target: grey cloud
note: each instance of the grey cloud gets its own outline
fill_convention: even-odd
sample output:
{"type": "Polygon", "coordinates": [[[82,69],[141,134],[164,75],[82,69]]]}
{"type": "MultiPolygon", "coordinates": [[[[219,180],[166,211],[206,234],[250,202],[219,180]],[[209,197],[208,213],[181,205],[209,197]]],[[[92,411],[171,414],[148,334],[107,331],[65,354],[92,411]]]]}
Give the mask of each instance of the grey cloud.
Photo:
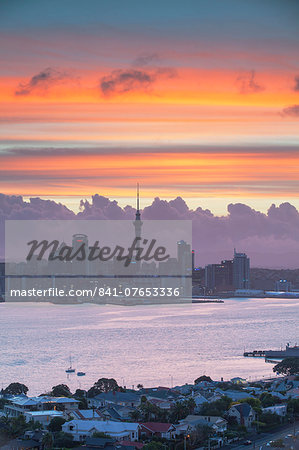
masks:
{"type": "Polygon", "coordinates": [[[150,65],[154,65],[158,63],[160,63],[160,58],[157,53],[152,53],[150,54],[143,54],[139,56],[132,62],[132,66],[138,67],[142,67],[150,65]]]}
{"type": "Polygon", "coordinates": [[[155,80],[154,75],[142,70],[128,69],[126,70],[117,70],[113,71],[108,75],[101,78],[100,83],[100,87],[103,94],[108,96],[114,93],[124,93],[130,91],[143,90],[148,88],[155,80]]]}
{"type": "Polygon", "coordinates": [[[293,87],[294,91],[299,91],[299,74],[297,77],[296,75],[294,79],[295,83],[294,88],[293,87]]]}
{"type": "Polygon", "coordinates": [[[64,80],[70,76],[66,72],[62,72],[57,70],[53,68],[48,67],[32,77],[27,83],[20,83],[14,94],[18,96],[23,96],[28,95],[35,91],[43,93],[51,86],[64,80]]]}
{"type": "Polygon", "coordinates": [[[294,105],[287,107],[283,109],[282,114],[284,116],[286,116],[299,117],[299,105],[294,105]]]}
{"type": "Polygon", "coordinates": [[[182,153],[183,150],[189,153],[204,154],[216,154],[235,153],[239,154],[240,152],[256,154],[269,154],[286,152],[298,154],[298,145],[274,145],[270,146],[266,145],[250,145],[241,147],[237,145],[233,146],[221,145],[223,146],[207,145],[185,145],[183,149],[181,145],[163,144],[156,146],[130,146],[130,148],[125,146],[121,147],[103,145],[95,147],[40,147],[36,148],[26,147],[10,147],[6,146],[2,142],[2,148],[0,152],[0,160],[6,156],[18,158],[21,156],[36,157],[63,155],[105,155],[110,154],[120,155],[125,152],[134,154],[143,153],[153,153],[157,154],[162,153],[167,153],[171,154],[182,153]]]}
{"type": "Polygon", "coordinates": [[[264,87],[257,82],[255,72],[256,71],[252,70],[247,72],[246,72],[239,75],[236,80],[236,83],[239,89],[239,92],[243,94],[247,94],[260,92],[264,90],[264,87]]]}
{"type": "Polygon", "coordinates": [[[109,74],[101,78],[99,86],[103,94],[107,96],[115,94],[119,94],[131,91],[146,91],[160,78],[174,78],[177,74],[173,68],[156,66],[160,61],[157,54],[147,54],[137,57],[132,64],[133,68],[114,70],[109,74]]]}

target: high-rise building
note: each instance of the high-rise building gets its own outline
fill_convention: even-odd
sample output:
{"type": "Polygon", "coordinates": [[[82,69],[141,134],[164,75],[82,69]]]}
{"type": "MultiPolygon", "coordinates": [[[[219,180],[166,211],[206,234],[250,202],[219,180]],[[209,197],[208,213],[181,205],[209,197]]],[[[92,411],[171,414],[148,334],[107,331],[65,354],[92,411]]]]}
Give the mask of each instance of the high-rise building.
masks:
{"type": "Polygon", "coordinates": [[[177,242],[177,258],[179,269],[181,273],[186,273],[187,270],[188,274],[192,275],[192,256],[190,244],[188,244],[183,240],[177,242]]]}
{"type": "Polygon", "coordinates": [[[211,264],[205,267],[205,285],[207,289],[221,291],[228,291],[233,289],[233,260],[224,260],[219,264],[211,264]]]}
{"type": "Polygon", "coordinates": [[[233,270],[233,284],[235,289],[250,289],[250,261],[245,253],[238,253],[234,249],[233,270]]]}
{"type": "Polygon", "coordinates": [[[87,275],[89,271],[89,267],[87,255],[88,251],[88,239],[87,235],[83,234],[74,234],[72,238],[72,253],[75,254],[80,248],[84,246],[85,252],[85,257],[82,258],[82,254],[78,254],[78,260],[76,257],[72,262],[72,273],[75,275],[87,275]]]}

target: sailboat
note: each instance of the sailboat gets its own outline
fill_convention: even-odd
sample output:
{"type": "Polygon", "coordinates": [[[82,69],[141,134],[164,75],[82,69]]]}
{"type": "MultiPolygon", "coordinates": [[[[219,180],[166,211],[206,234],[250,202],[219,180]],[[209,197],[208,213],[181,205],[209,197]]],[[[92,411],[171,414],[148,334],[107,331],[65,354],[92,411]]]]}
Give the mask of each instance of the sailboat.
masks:
{"type": "Polygon", "coordinates": [[[72,360],[70,355],[70,367],[64,371],[69,374],[70,373],[75,373],[75,370],[76,369],[72,368],[72,360]]]}

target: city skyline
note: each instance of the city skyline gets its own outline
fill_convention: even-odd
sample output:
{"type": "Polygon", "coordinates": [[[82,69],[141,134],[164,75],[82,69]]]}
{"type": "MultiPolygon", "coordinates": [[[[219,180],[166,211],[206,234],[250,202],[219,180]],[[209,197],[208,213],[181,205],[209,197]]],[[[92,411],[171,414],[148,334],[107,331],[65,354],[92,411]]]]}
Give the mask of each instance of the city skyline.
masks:
{"type": "MultiPolygon", "coordinates": [[[[141,207],[140,212],[143,221],[152,220],[192,220],[192,248],[195,252],[195,266],[203,266],[215,263],[221,260],[230,259],[234,248],[239,252],[246,252],[251,259],[253,267],[276,268],[288,268],[292,269],[298,267],[299,238],[298,232],[299,212],[295,207],[287,202],[277,206],[273,204],[265,214],[244,204],[238,203],[228,205],[228,214],[224,216],[217,216],[207,209],[200,208],[190,209],[184,200],[180,197],[170,201],[162,200],[156,197],[149,206],[141,207]]],[[[91,201],[82,200],[80,209],[77,214],[62,204],[49,200],[44,200],[37,197],[25,202],[22,197],[0,194],[0,234],[4,237],[5,220],[74,220],[134,220],[136,216],[136,209],[131,206],[122,207],[116,202],[97,194],[92,197],[91,201]]],[[[0,243],[0,257],[4,259],[4,238],[0,243]]]]}

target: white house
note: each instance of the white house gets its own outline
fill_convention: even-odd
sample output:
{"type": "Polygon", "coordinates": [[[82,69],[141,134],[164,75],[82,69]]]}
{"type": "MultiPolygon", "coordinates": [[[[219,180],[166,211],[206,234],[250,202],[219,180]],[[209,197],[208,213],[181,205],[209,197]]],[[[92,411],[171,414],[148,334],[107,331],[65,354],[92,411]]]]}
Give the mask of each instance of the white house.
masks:
{"type": "Polygon", "coordinates": [[[28,423],[31,419],[35,422],[40,422],[43,426],[44,428],[48,426],[51,420],[56,417],[60,417],[63,418],[63,412],[54,410],[50,410],[48,411],[28,411],[24,413],[25,418],[28,423]]]}
{"type": "Polygon", "coordinates": [[[117,440],[124,440],[137,441],[138,439],[140,426],[139,423],[124,422],[110,421],[88,420],[73,420],[62,425],[62,431],[72,434],[75,441],[85,441],[86,437],[91,437],[95,432],[99,432],[104,433],[108,435],[117,440]]]}
{"type": "Polygon", "coordinates": [[[287,405],[285,404],[280,404],[272,406],[264,408],[263,407],[263,412],[269,412],[274,413],[282,417],[286,416],[287,412],[287,405]]]}
{"type": "Polygon", "coordinates": [[[24,395],[14,396],[8,399],[9,403],[5,404],[4,409],[5,414],[9,417],[17,417],[26,412],[31,411],[40,411],[54,409],[63,409],[67,411],[71,411],[78,408],[79,401],[73,398],[44,396],[38,397],[28,397],[24,395]]]}
{"type": "Polygon", "coordinates": [[[188,415],[185,419],[180,420],[179,425],[174,425],[178,435],[184,433],[187,429],[187,432],[191,431],[195,429],[197,425],[207,425],[211,427],[215,432],[220,434],[224,433],[227,429],[227,420],[221,417],[215,416],[188,415]]]}

